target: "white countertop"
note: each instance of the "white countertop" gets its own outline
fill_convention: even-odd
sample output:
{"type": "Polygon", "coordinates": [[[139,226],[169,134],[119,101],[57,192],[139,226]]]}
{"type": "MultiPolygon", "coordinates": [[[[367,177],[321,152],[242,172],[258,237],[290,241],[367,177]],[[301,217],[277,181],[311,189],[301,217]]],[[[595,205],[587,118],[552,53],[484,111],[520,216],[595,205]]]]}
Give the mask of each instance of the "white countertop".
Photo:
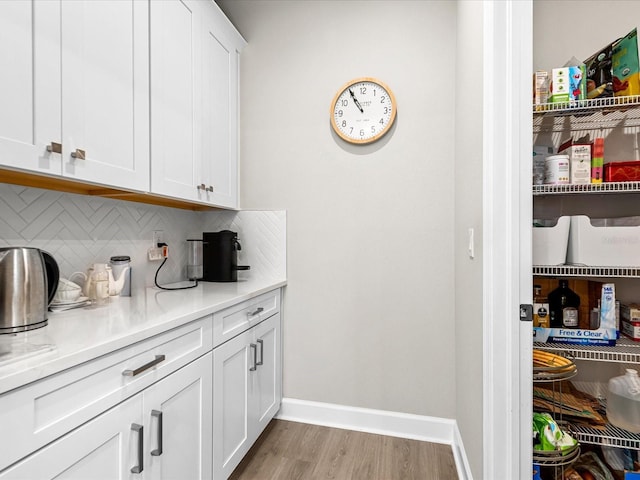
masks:
{"type": "Polygon", "coordinates": [[[246,280],[228,283],[216,283],[202,282],[196,287],[188,290],[166,291],[154,287],[134,292],[132,297],[112,297],[107,305],[77,309],[48,314],[49,321],[46,327],[15,335],[0,335],[0,394],[171,329],[285,285],[285,280],[251,278],[246,280]]]}

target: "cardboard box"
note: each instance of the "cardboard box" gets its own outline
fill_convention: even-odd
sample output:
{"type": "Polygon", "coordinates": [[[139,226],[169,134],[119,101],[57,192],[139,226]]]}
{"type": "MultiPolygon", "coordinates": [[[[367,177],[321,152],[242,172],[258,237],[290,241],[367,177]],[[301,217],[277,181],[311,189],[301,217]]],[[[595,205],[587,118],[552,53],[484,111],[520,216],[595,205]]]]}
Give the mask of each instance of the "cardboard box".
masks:
{"type": "Polygon", "coordinates": [[[580,66],[576,66],[557,68],[552,69],[549,102],[554,103],[574,102],[586,99],[586,84],[585,65],[583,64],[580,66]]]}
{"type": "Polygon", "coordinates": [[[575,142],[571,139],[567,140],[558,149],[558,154],[565,154],[569,156],[570,170],[570,184],[587,184],[591,183],[591,165],[592,161],[591,148],[591,143],[579,143],[575,142]]]}
{"type": "Polygon", "coordinates": [[[622,320],[627,320],[625,321],[636,323],[640,323],[640,304],[631,303],[633,304],[621,304],[620,309],[620,313],[622,320]]]}
{"type": "Polygon", "coordinates": [[[621,332],[627,337],[635,341],[640,341],[640,322],[632,322],[622,319],[621,326],[621,332]]]}
{"type": "Polygon", "coordinates": [[[603,168],[604,162],[604,138],[599,137],[594,139],[591,149],[592,156],[591,163],[591,183],[602,183],[604,176],[603,168]]]}
{"type": "MultiPolygon", "coordinates": [[[[549,328],[533,327],[533,341],[570,344],[610,346],[615,345],[618,334],[616,327],[615,302],[615,288],[613,284],[604,284],[583,280],[570,280],[569,287],[581,297],[579,313],[580,329],[560,328],[549,328]],[[602,306],[600,321],[600,328],[592,330],[589,329],[589,313],[592,308],[598,306],[596,297],[598,290],[602,306]]],[[[536,278],[535,283],[543,285],[542,279],[536,278]]],[[[553,289],[557,287],[558,281],[554,278],[553,289]]],[[[550,290],[543,291],[543,295],[548,295],[550,290]]]]}
{"type": "Polygon", "coordinates": [[[536,106],[548,103],[549,83],[549,75],[547,71],[536,71],[534,74],[534,81],[533,102],[536,106]]]}

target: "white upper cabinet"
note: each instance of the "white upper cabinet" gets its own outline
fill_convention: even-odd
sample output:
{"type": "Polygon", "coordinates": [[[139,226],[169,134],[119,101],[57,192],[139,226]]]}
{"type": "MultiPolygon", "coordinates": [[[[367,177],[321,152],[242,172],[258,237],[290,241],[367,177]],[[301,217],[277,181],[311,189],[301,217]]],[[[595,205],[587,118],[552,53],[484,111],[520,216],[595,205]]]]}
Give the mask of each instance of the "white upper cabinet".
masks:
{"type": "Polygon", "coordinates": [[[151,191],[158,194],[230,208],[237,208],[238,136],[238,109],[239,53],[245,42],[217,6],[212,2],[199,0],[151,2],[150,24],[151,50],[151,191]]]}
{"type": "Polygon", "coordinates": [[[47,147],[54,142],[61,145],[61,106],[60,21],[60,2],[32,2],[21,0],[0,1],[0,62],[4,67],[0,76],[0,158],[0,164],[15,168],[59,175],[62,169],[60,154],[47,152],[47,147]]]}
{"type": "Polygon", "coordinates": [[[0,164],[16,168],[67,177],[71,179],[147,192],[149,183],[148,3],[131,0],[114,2],[105,0],[23,1],[0,2],[0,61],[12,67],[6,69],[0,79],[0,97],[4,106],[0,113],[0,164]]]}
{"type": "Polygon", "coordinates": [[[74,179],[111,185],[136,190],[147,191],[149,183],[149,139],[148,3],[135,0],[120,1],[100,0],[74,1],[62,1],[62,149],[63,175],[74,179]]]}

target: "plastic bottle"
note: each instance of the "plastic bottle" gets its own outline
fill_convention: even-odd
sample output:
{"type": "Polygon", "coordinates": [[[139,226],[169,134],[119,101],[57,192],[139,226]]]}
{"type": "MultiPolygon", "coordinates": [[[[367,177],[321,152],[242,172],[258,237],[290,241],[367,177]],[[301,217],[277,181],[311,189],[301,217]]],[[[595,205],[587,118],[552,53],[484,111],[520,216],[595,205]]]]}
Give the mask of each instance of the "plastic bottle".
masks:
{"type": "Polygon", "coordinates": [[[93,267],[91,275],[91,285],[90,298],[95,305],[103,305],[108,302],[109,292],[109,276],[106,268],[106,264],[102,263],[95,263],[93,267]]]}
{"type": "Polygon", "coordinates": [[[541,285],[536,284],[534,287],[534,296],[533,301],[534,305],[533,314],[533,327],[539,327],[548,328],[550,327],[549,310],[549,306],[548,301],[546,297],[542,296],[542,289],[541,285]]]}
{"type": "Polygon", "coordinates": [[[568,281],[562,278],[559,282],[559,287],[549,293],[548,298],[549,303],[550,323],[552,328],[579,328],[579,315],[580,297],[568,287],[568,281]]]}
{"type": "Polygon", "coordinates": [[[640,433],[640,379],[636,370],[632,369],[626,369],[625,375],[611,378],[608,383],[607,402],[607,417],[610,423],[616,426],[634,433],[640,433]]]}

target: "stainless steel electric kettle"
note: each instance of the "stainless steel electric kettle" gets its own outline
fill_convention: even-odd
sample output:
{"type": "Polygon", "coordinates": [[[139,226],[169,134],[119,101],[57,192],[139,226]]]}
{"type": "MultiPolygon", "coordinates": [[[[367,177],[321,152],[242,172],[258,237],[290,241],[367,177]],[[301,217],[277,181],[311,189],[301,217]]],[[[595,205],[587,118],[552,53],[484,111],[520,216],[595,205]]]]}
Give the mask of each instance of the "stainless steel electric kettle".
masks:
{"type": "Polygon", "coordinates": [[[47,315],[48,307],[57,289],[59,278],[59,267],[51,255],[37,248],[19,247],[0,248],[0,334],[16,333],[36,329],[47,325],[48,319],[47,315]]]}

